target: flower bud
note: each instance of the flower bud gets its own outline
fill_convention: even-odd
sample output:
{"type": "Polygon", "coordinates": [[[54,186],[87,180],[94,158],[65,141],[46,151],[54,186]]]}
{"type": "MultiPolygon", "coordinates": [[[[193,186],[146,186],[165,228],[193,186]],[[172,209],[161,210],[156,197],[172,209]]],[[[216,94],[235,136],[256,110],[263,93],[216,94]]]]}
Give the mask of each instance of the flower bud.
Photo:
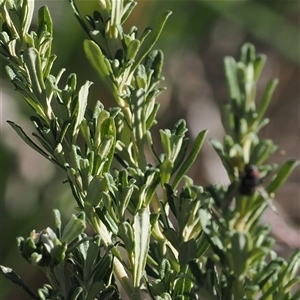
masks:
{"type": "Polygon", "coordinates": [[[17,238],[19,249],[21,253],[25,260],[31,264],[40,266],[41,267],[45,267],[54,266],[60,263],[65,257],[65,252],[67,249],[67,244],[60,241],[52,229],[49,227],[41,231],[37,232],[34,229],[30,234],[30,235],[26,240],[22,237],[17,238]]]}

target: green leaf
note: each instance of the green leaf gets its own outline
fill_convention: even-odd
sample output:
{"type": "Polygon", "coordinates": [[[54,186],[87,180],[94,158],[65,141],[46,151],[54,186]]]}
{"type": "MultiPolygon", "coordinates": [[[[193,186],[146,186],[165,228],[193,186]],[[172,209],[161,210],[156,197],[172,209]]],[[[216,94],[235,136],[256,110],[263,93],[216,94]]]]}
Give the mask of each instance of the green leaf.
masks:
{"type": "Polygon", "coordinates": [[[209,141],[212,146],[219,156],[219,157],[223,157],[224,155],[224,150],[222,145],[218,140],[214,139],[210,139],[209,141]]]}
{"type": "Polygon", "coordinates": [[[181,268],[182,268],[186,265],[192,260],[196,258],[198,258],[197,255],[197,248],[196,241],[193,239],[187,241],[183,241],[180,243],[179,252],[179,260],[181,268]]]}
{"type": "Polygon", "coordinates": [[[95,176],[91,181],[88,187],[87,191],[87,195],[85,199],[85,202],[88,203],[93,207],[97,206],[99,203],[100,202],[103,191],[103,180],[102,176],[95,176]]]}
{"type": "Polygon", "coordinates": [[[169,180],[172,174],[174,164],[173,163],[170,159],[166,158],[160,166],[160,174],[161,172],[160,178],[161,184],[164,185],[165,183],[169,183],[169,180]]]}
{"type": "MultiPolygon", "coordinates": [[[[47,6],[42,6],[38,11],[38,18],[37,25],[37,29],[36,31],[38,36],[41,37],[42,33],[46,31],[46,32],[50,33],[51,38],[53,35],[53,26],[51,16],[49,10],[47,6]]],[[[48,57],[51,53],[51,45],[47,50],[46,55],[44,56],[48,57]]],[[[34,1],[29,1],[32,2],[34,1]]]]}
{"type": "Polygon", "coordinates": [[[126,55],[127,59],[129,60],[134,59],[139,49],[140,45],[140,41],[136,39],[132,40],[129,44],[127,48],[126,55]]]}
{"type": "Polygon", "coordinates": [[[143,145],[145,139],[146,131],[145,109],[145,91],[142,89],[137,89],[131,92],[131,100],[130,102],[132,114],[132,129],[136,142],[139,152],[140,150],[139,157],[139,158],[144,156],[144,152],[143,145]]]}
{"type": "Polygon", "coordinates": [[[163,64],[164,58],[163,52],[160,50],[154,50],[150,52],[148,56],[145,60],[145,65],[146,69],[150,70],[154,70],[153,77],[154,78],[160,78],[162,71],[163,64]]]}
{"type": "Polygon", "coordinates": [[[251,63],[255,60],[256,55],[255,54],[255,48],[253,44],[249,43],[245,43],[242,47],[240,53],[241,51],[240,57],[240,61],[247,65],[251,63]]]}
{"type": "Polygon", "coordinates": [[[228,153],[224,153],[224,150],[222,145],[218,140],[214,139],[210,139],[209,141],[212,146],[220,158],[223,165],[227,171],[228,174],[230,179],[233,180],[234,176],[234,171],[232,163],[228,156],[229,152],[228,153]]]}
{"type": "Polygon", "coordinates": [[[255,59],[253,63],[254,69],[254,80],[257,81],[260,75],[266,60],[266,56],[264,55],[258,55],[255,59]]]}
{"type": "Polygon", "coordinates": [[[144,203],[145,206],[148,206],[151,201],[152,200],[155,193],[159,184],[160,178],[160,173],[158,169],[153,168],[149,168],[146,172],[145,174],[146,180],[145,184],[142,187],[143,190],[144,188],[144,198],[142,198],[143,196],[142,191],[139,196],[141,198],[139,199],[140,203],[144,203]]]}
{"type": "Polygon", "coordinates": [[[197,245],[198,243],[197,250],[197,257],[200,258],[202,257],[209,248],[210,246],[209,241],[206,235],[205,234],[201,234],[201,236],[199,240],[198,238],[197,245]]]}
{"type": "Polygon", "coordinates": [[[183,138],[181,146],[179,151],[175,159],[173,168],[172,173],[173,175],[176,172],[184,160],[185,157],[188,149],[189,143],[189,138],[183,138]]]}
{"type": "Polygon", "coordinates": [[[233,267],[235,276],[240,277],[238,276],[243,276],[247,270],[246,265],[247,267],[247,262],[249,253],[249,249],[251,241],[251,236],[248,234],[240,232],[236,232],[232,237],[232,242],[231,251],[233,267]]]}
{"type": "Polygon", "coordinates": [[[176,295],[175,300],[186,300],[190,298],[185,296],[190,292],[193,285],[192,283],[191,276],[191,271],[189,271],[189,269],[187,265],[181,268],[184,270],[183,274],[181,274],[179,275],[179,279],[176,281],[174,291],[174,295],[176,295]]]}
{"type": "Polygon", "coordinates": [[[86,33],[86,34],[90,36],[93,35],[90,33],[92,33],[90,29],[86,24],[84,20],[80,14],[78,10],[74,0],[69,0],[70,3],[73,10],[75,16],[79,23],[86,33]]]}
{"type": "Polygon", "coordinates": [[[267,187],[266,190],[268,193],[269,194],[273,193],[281,187],[285,182],[288,178],[291,173],[296,166],[299,165],[299,161],[294,160],[290,160],[286,162],[279,168],[279,169],[277,173],[273,179],[271,181],[267,187]]]}
{"type": "Polygon", "coordinates": [[[24,283],[20,277],[15,271],[10,268],[0,265],[0,269],[4,276],[10,280],[14,283],[21,287],[34,299],[35,299],[39,300],[40,298],[24,283]]]}
{"type": "Polygon", "coordinates": [[[233,112],[232,113],[233,108],[230,104],[226,104],[221,107],[221,118],[222,124],[225,130],[226,134],[231,135],[233,136],[235,131],[235,120],[233,112]]]}
{"type": "Polygon", "coordinates": [[[92,82],[88,81],[80,88],[78,95],[76,106],[76,107],[73,113],[72,112],[74,119],[75,117],[75,123],[73,129],[73,135],[74,139],[76,139],[80,126],[82,122],[83,121],[87,106],[88,98],[88,92],[90,85],[91,87],[92,82]]]}
{"type": "Polygon", "coordinates": [[[111,92],[115,95],[117,95],[118,94],[116,85],[115,84],[113,75],[107,67],[107,62],[105,61],[106,59],[102,52],[100,48],[94,41],[90,40],[85,40],[83,44],[85,53],[92,66],[95,70],[101,79],[107,86],[111,92]]]}
{"type": "Polygon", "coordinates": [[[100,235],[96,235],[92,241],[91,239],[88,243],[88,248],[86,252],[84,265],[83,274],[83,278],[85,282],[89,282],[91,278],[94,274],[94,270],[93,270],[97,261],[100,257],[99,253],[100,249],[100,245],[101,239],[100,235]]]}
{"type": "MultiPolygon", "coordinates": [[[[111,142],[110,143],[110,148],[105,157],[107,158],[107,160],[104,165],[103,169],[103,173],[108,172],[109,172],[114,155],[116,142],[116,129],[114,121],[115,120],[111,117],[108,118],[102,122],[101,127],[101,137],[109,137],[111,142]]],[[[104,144],[104,141],[102,141],[100,148],[102,145],[103,142],[104,144]]]]}
{"type": "Polygon", "coordinates": [[[146,71],[144,65],[139,65],[137,69],[135,79],[136,77],[136,81],[137,89],[136,89],[138,92],[138,89],[142,89],[143,91],[147,89],[147,76],[146,71]]]}
{"type": "Polygon", "coordinates": [[[259,166],[275,152],[277,148],[272,141],[273,140],[262,140],[257,144],[256,144],[251,152],[249,163],[250,164],[254,164],[259,166]]]}
{"type": "Polygon", "coordinates": [[[252,283],[262,288],[273,275],[278,273],[281,268],[281,264],[277,261],[275,260],[273,260],[269,262],[265,268],[264,268],[253,277],[252,283]]]}
{"type": "Polygon", "coordinates": [[[248,254],[247,267],[250,268],[252,264],[253,265],[260,262],[260,261],[264,260],[265,257],[268,253],[269,251],[270,250],[263,247],[256,247],[258,248],[253,248],[248,254]]]}
{"type": "Polygon", "coordinates": [[[290,259],[289,260],[288,265],[285,276],[290,280],[292,280],[296,276],[300,266],[300,249],[297,249],[292,255],[290,259]]]}
{"type": "Polygon", "coordinates": [[[131,199],[132,194],[134,190],[134,184],[135,180],[132,179],[131,184],[123,188],[123,189],[120,201],[119,212],[121,218],[125,218],[125,212],[128,205],[131,199]]]}
{"type": "Polygon", "coordinates": [[[70,294],[68,300],[77,300],[81,293],[82,293],[83,289],[82,287],[79,287],[75,288],[72,292],[72,294],[70,294]]]}
{"type": "Polygon", "coordinates": [[[147,119],[146,121],[146,125],[145,125],[147,132],[153,125],[157,124],[156,118],[160,105],[159,103],[154,103],[153,107],[150,114],[147,119]]]}
{"type": "Polygon", "coordinates": [[[172,228],[167,228],[167,229],[163,231],[164,236],[168,239],[177,251],[179,249],[180,241],[178,235],[174,229],[172,228]]]}
{"type": "Polygon", "coordinates": [[[227,135],[226,136],[225,135],[223,139],[224,149],[224,153],[229,153],[231,148],[234,147],[234,141],[232,137],[233,136],[227,135]]]}
{"type": "Polygon", "coordinates": [[[46,64],[43,69],[43,79],[44,77],[46,81],[50,79],[48,78],[52,76],[50,73],[50,72],[57,57],[55,54],[51,54],[50,51],[51,51],[51,47],[50,40],[47,44],[47,48],[45,52],[42,48],[41,51],[44,51],[46,56],[49,52],[49,56],[48,56],[46,64]]]}
{"type": "Polygon", "coordinates": [[[203,285],[204,281],[204,278],[202,269],[200,268],[199,267],[196,261],[197,260],[192,260],[189,262],[189,266],[191,271],[194,276],[196,281],[199,285],[203,285]]]}
{"type": "Polygon", "coordinates": [[[134,217],[133,229],[134,231],[134,255],[133,278],[133,283],[134,287],[139,287],[141,278],[142,278],[146,263],[149,245],[150,237],[150,212],[148,208],[141,208],[134,217]]]}
{"type": "MultiPolygon", "coordinates": [[[[105,136],[102,140],[100,145],[98,149],[98,153],[100,157],[102,157],[107,160],[107,156],[110,154],[111,150],[112,147],[113,149],[113,145],[115,141],[114,137],[110,136],[105,136]]],[[[109,170],[109,169],[105,169],[104,172],[110,171],[109,170]]]]}
{"type": "Polygon", "coordinates": [[[29,28],[32,22],[32,18],[34,10],[34,6],[35,2],[30,0],[24,0],[22,9],[22,17],[21,15],[22,21],[21,27],[22,29],[23,35],[27,34],[29,30],[29,28]]]}
{"type": "Polygon", "coordinates": [[[128,1],[124,2],[122,12],[122,17],[120,22],[122,25],[131,14],[132,11],[137,4],[137,2],[133,0],[128,1]]]}
{"type": "Polygon", "coordinates": [[[33,142],[26,134],[21,127],[17,125],[13,122],[11,121],[7,121],[21,138],[22,138],[23,141],[33,149],[52,162],[60,167],[59,163],[51,156],[33,142]]]}
{"type": "Polygon", "coordinates": [[[29,75],[32,87],[33,93],[41,103],[43,105],[44,109],[48,109],[45,88],[45,84],[43,79],[41,61],[39,53],[37,49],[33,48],[29,48],[25,50],[24,49],[23,56],[24,62],[29,75]]]}
{"type": "Polygon", "coordinates": [[[65,227],[62,233],[61,242],[70,243],[75,239],[82,233],[83,233],[86,227],[86,223],[83,216],[84,216],[84,214],[82,212],[81,215],[75,216],[77,215],[72,214],[71,218],[65,227]]]}
{"type": "Polygon", "coordinates": [[[294,279],[297,271],[298,271],[300,262],[300,251],[299,249],[295,251],[290,259],[288,265],[285,261],[284,263],[281,270],[280,274],[272,284],[261,297],[260,300],[267,300],[269,296],[274,294],[275,291],[282,285],[283,285],[287,284],[287,281],[292,280],[294,279]]]}
{"type": "Polygon", "coordinates": [[[162,296],[158,296],[157,295],[156,300],[172,300],[172,299],[169,293],[164,293],[162,294],[160,295],[162,296]]]}
{"type": "MultiPolygon", "coordinates": [[[[114,214],[112,213],[112,209],[110,206],[110,211],[105,207],[101,209],[100,207],[96,207],[95,209],[96,213],[100,219],[111,232],[115,235],[119,234],[118,233],[118,227],[116,223],[116,218],[114,214]]],[[[107,203],[107,206],[111,205],[111,201],[112,201],[107,194],[108,193],[103,193],[103,200],[105,199],[107,203]]]]}
{"type": "Polygon", "coordinates": [[[236,61],[231,57],[225,57],[224,62],[225,68],[225,72],[228,86],[229,90],[229,94],[231,99],[236,101],[239,107],[240,105],[241,97],[240,93],[241,95],[237,78],[237,72],[236,61]]]}
{"type": "Polygon", "coordinates": [[[141,50],[131,70],[131,73],[133,73],[137,67],[151,50],[153,46],[154,46],[158,39],[169,16],[170,16],[172,12],[168,11],[163,14],[163,15],[160,20],[159,19],[158,25],[150,34],[147,39],[143,43],[141,47],[141,50]]]}
{"type": "Polygon", "coordinates": [[[275,89],[278,83],[278,79],[274,79],[270,81],[269,81],[266,87],[260,103],[257,109],[257,116],[256,120],[259,121],[261,121],[270,103],[275,89]]]}
{"type": "Polygon", "coordinates": [[[55,220],[56,232],[56,234],[59,240],[61,237],[61,215],[59,210],[55,209],[53,211],[55,220]]]}
{"type": "Polygon", "coordinates": [[[171,133],[169,129],[164,129],[166,130],[162,130],[158,131],[160,132],[161,143],[164,151],[166,155],[167,158],[171,157],[171,133]]]}
{"type": "Polygon", "coordinates": [[[207,134],[207,130],[203,130],[205,131],[200,132],[196,138],[194,142],[193,146],[190,153],[187,158],[179,169],[172,185],[173,190],[176,189],[177,186],[182,178],[186,173],[191,166],[195,161],[199,153],[205,138],[206,134],[207,134]]]}
{"type": "Polygon", "coordinates": [[[162,258],[162,260],[160,264],[159,273],[159,277],[161,280],[165,279],[165,277],[169,276],[171,274],[172,270],[171,264],[170,263],[166,258],[162,258]]]}
{"type": "Polygon", "coordinates": [[[135,240],[134,242],[134,235],[132,227],[128,222],[124,222],[120,224],[119,225],[119,230],[118,234],[121,240],[124,242],[126,250],[129,255],[132,255],[133,253],[135,240]]]}
{"type": "MultiPolygon", "coordinates": [[[[95,109],[93,117],[94,132],[93,137],[93,149],[97,150],[99,147],[101,143],[102,139],[106,138],[105,137],[105,132],[103,132],[104,133],[104,137],[102,134],[102,125],[103,124],[105,120],[109,118],[109,113],[105,110],[102,108],[100,108],[96,110],[96,106],[95,109]]],[[[105,125],[104,125],[103,129],[107,128],[108,123],[105,125]]]]}
{"type": "Polygon", "coordinates": [[[98,298],[97,296],[99,295],[100,291],[104,289],[105,285],[104,282],[100,281],[101,282],[97,281],[98,282],[93,282],[89,290],[88,294],[85,299],[88,300],[93,300],[98,298]]]}

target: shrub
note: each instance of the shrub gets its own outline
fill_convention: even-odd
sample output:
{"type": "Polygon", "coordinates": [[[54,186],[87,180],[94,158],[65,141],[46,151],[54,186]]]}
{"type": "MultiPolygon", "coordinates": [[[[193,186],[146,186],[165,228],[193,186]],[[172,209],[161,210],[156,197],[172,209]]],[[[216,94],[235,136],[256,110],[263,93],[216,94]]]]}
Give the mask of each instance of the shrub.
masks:
{"type": "Polygon", "coordinates": [[[88,37],[83,44],[87,58],[115,100],[115,106],[106,109],[99,100],[92,111],[88,109],[90,80],[78,88],[76,74],[71,74],[62,82],[63,69],[55,75],[51,71],[57,55],[51,53],[53,33],[51,16],[46,6],[39,8],[37,29],[29,32],[35,1],[1,1],[1,19],[0,54],[7,63],[6,71],[15,88],[31,108],[30,118],[36,129],[32,139],[16,122],[8,121],[17,134],[32,148],[54,164],[64,173],[73,195],[78,213],[71,216],[66,225],[62,226],[59,210],[54,210],[55,229],[47,228],[37,232],[33,230],[27,238],[18,237],[18,246],[21,254],[28,263],[41,268],[50,281],[36,292],[32,291],[12,269],[1,266],[2,274],[21,287],[34,299],[120,299],[122,290],[131,299],[142,299],[146,293],[152,299],[261,299],[300,299],[300,290],[291,291],[300,279],[296,276],[300,261],[300,252],[296,251],[287,262],[281,258],[271,249],[274,241],[269,235],[269,225],[258,223],[262,214],[272,203],[272,198],[298,163],[292,159],[280,166],[265,162],[277,149],[271,140],[260,139],[258,131],[270,121],[264,117],[277,82],[276,78],[269,82],[259,103],[255,102],[256,84],[265,61],[265,55],[256,55],[253,44],[244,44],[238,61],[231,57],[225,57],[225,73],[228,83],[229,99],[222,112],[222,121],[226,134],[222,143],[213,139],[210,143],[219,156],[230,180],[229,187],[218,183],[207,187],[196,186],[186,173],[195,162],[208,131],[201,131],[192,144],[186,136],[187,129],[185,120],[179,120],[172,129],[160,129],[160,141],[163,152],[158,154],[152,138],[152,127],[157,123],[156,118],[159,106],[155,98],[165,89],[160,86],[162,79],[163,51],[153,49],[171,12],[165,12],[154,28],[147,28],[140,33],[135,26],[125,33],[122,26],[136,4],[132,1],[100,1],[100,10],[94,12],[92,16],[82,17],[73,0],[70,3],[75,15],[88,37]],[[151,165],[145,153],[146,148],[150,150],[155,163],[151,165]],[[264,186],[262,180],[272,175],[269,183],[264,186]],[[85,230],[89,225],[94,234],[88,235],[85,230]]]}

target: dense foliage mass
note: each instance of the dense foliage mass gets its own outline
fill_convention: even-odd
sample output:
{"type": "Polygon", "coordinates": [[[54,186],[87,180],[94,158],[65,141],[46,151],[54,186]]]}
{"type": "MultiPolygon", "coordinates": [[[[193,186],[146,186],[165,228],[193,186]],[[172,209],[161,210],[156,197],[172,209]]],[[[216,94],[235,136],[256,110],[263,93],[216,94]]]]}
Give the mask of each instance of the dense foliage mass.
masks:
{"type": "Polygon", "coordinates": [[[27,144],[58,167],[64,174],[74,197],[77,213],[71,216],[67,224],[62,226],[59,210],[54,210],[55,229],[33,230],[27,238],[18,237],[18,246],[21,254],[27,262],[42,269],[50,281],[36,292],[31,290],[12,269],[1,266],[2,273],[13,282],[19,285],[34,299],[119,299],[124,291],[130,299],[144,299],[146,294],[152,299],[251,299],[270,300],[274,299],[295,300],[300,298],[300,290],[292,291],[300,278],[296,276],[300,261],[300,252],[296,251],[287,262],[281,258],[271,249],[274,241],[269,235],[269,225],[259,223],[261,215],[271,204],[275,194],[298,163],[291,159],[279,167],[265,162],[277,150],[273,142],[259,138],[259,130],[269,122],[264,116],[277,83],[276,79],[269,82],[260,101],[256,102],[256,84],[265,61],[265,55],[256,55],[253,44],[244,44],[238,61],[231,57],[225,57],[225,74],[228,82],[229,98],[222,111],[222,120],[226,135],[222,143],[216,140],[210,141],[228,174],[230,185],[215,184],[205,188],[196,185],[186,174],[197,158],[207,132],[201,131],[192,143],[186,135],[187,129],[185,120],[179,120],[172,129],[160,129],[161,154],[152,139],[152,127],[157,123],[156,118],[159,106],[155,98],[165,89],[159,86],[162,80],[163,52],[153,48],[171,12],[164,13],[155,27],[140,31],[134,26],[126,34],[121,27],[137,3],[130,0],[99,0],[99,10],[83,18],[74,1],[70,3],[75,15],[88,37],[82,44],[87,58],[115,100],[114,106],[107,108],[98,100],[92,110],[88,109],[90,80],[78,88],[76,74],[70,74],[63,80],[64,68],[57,75],[51,72],[57,55],[52,53],[53,29],[51,17],[47,7],[38,9],[38,23],[35,31],[30,30],[35,1],[26,0],[7,0],[0,2],[1,15],[0,54],[6,64],[6,71],[15,88],[31,108],[30,118],[36,129],[32,138],[16,123],[8,121],[12,128],[27,144]],[[270,176],[268,184],[264,187],[261,180],[270,176]],[[92,235],[87,234],[87,225],[94,231],[92,235]]]}

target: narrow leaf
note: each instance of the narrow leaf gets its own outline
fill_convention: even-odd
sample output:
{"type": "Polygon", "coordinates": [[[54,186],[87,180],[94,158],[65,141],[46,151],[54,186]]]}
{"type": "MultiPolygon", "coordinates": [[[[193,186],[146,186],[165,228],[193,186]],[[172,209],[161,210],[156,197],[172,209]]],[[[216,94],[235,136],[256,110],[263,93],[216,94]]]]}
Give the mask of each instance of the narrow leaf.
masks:
{"type": "Polygon", "coordinates": [[[145,93],[143,89],[137,89],[132,92],[131,96],[131,100],[130,105],[131,103],[132,119],[132,129],[136,142],[139,151],[139,158],[141,162],[144,156],[144,145],[146,130],[145,109],[145,93]]]}
{"type": "Polygon", "coordinates": [[[11,121],[7,121],[21,138],[22,138],[23,141],[33,149],[38,152],[46,158],[52,162],[59,164],[53,158],[31,140],[23,130],[22,128],[13,122],[11,121]]]}
{"type": "Polygon", "coordinates": [[[59,210],[58,209],[54,209],[53,211],[55,220],[56,232],[57,237],[60,239],[61,237],[61,215],[59,210]]]}
{"type": "Polygon", "coordinates": [[[290,175],[295,167],[299,164],[299,161],[293,160],[289,160],[282,165],[275,176],[267,187],[266,190],[269,194],[273,193],[277,190],[283,185],[290,175]]]}
{"type": "Polygon", "coordinates": [[[23,33],[23,35],[26,35],[32,22],[32,18],[34,10],[34,6],[35,2],[36,1],[26,0],[23,2],[22,13],[22,22],[21,26],[23,33]]]}
{"type": "Polygon", "coordinates": [[[10,280],[14,283],[21,287],[34,299],[41,299],[36,295],[35,295],[33,291],[24,283],[20,277],[15,271],[10,268],[0,265],[0,269],[4,276],[10,280]]]}
{"type": "Polygon", "coordinates": [[[114,82],[114,79],[110,71],[107,67],[105,60],[105,57],[102,52],[99,46],[93,41],[89,40],[85,40],[83,46],[84,46],[84,50],[88,59],[95,70],[104,83],[107,85],[111,92],[116,93],[117,93],[117,89],[113,82],[114,82]]]}
{"type": "Polygon", "coordinates": [[[237,78],[236,64],[235,60],[231,57],[225,57],[224,62],[225,67],[225,71],[227,82],[228,85],[230,98],[236,100],[236,101],[240,101],[240,91],[237,78]]]}
{"type": "MultiPolygon", "coordinates": [[[[51,16],[49,10],[47,6],[43,6],[39,9],[38,14],[38,27],[36,33],[37,31],[38,36],[41,36],[43,32],[47,31],[50,35],[52,38],[53,34],[53,26],[51,16]]],[[[51,43],[48,49],[47,50],[46,55],[48,58],[51,53],[51,43]]],[[[28,2],[32,2],[34,1],[30,1],[28,2]]],[[[52,57],[51,61],[53,59],[52,57]]]]}
{"type": "Polygon", "coordinates": [[[278,83],[278,79],[274,79],[269,82],[268,83],[265,90],[261,101],[257,109],[257,114],[258,112],[257,119],[259,122],[263,117],[270,103],[274,90],[278,83]]]}
{"type": "Polygon", "coordinates": [[[87,191],[87,195],[85,199],[85,202],[90,204],[93,207],[98,206],[99,202],[100,202],[103,190],[102,187],[103,183],[102,185],[103,178],[99,176],[95,176],[91,181],[88,187],[87,191]]]}
{"type": "Polygon", "coordinates": [[[131,73],[132,72],[133,73],[137,67],[150,51],[157,41],[169,16],[170,16],[172,12],[167,10],[161,18],[158,25],[150,34],[151,35],[147,37],[149,38],[143,43],[142,48],[140,52],[139,56],[136,60],[135,64],[133,65],[131,73]]]}
{"type": "Polygon", "coordinates": [[[132,227],[128,222],[124,222],[119,224],[119,230],[118,234],[122,241],[124,242],[126,250],[129,255],[132,255],[132,253],[134,249],[134,236],[132,227]]]}
{"type": "Polygon", "coordinates": [[[24,51],[23,56],[25,64],[29,74],[30,80],[32,85],[32,89],[34,94],[39,100],[43,105],[43,106],[46,110],[46,101],[45,86],[42,74],[42,70],[40,57],[37,49],[33,48],[29,48],[25,50],[24,51]]]}
{"type": "Polygon", "coordinates": [[[173,174],[174,174],[182,163],[186,155],[188,149],[189,143],[189,138],[185,138],[182,140],[182,144],[179,151],[177,157],[175,159],[173,168],[172,173],[173,174]]]}
{"type": "Polygon", "coordinates": [[[86,227],[86,223],[85,220],[81,219],[82,218],[75,216],[77,215],[72,214],[71,218],[65,227],[62,233],[61,242],[71,243],[69,242],[71,242],[79,236],[84,231],[86,227]]]}
{"type": "Polygon", "coordinates": [[[183,241],[180,243],[179,250],[179,260],[181,268],[184,268],[185,264],[186,265],[192,260],[197,258],[197,247],[196,242],[193,238],[187,241],[183,241]]]}
{"type": "MultiPolygon", "coordinates": [[[[107,154],[106,155],[107,160],[105,163],[103,168],[103,172],[109,172],[114,155],[116,143],[116,128],[113,117],[108,117],[101,125],[101,130],[100,128],[102,138],[106,137],[109,139],[110,143],[109,142],[110,148],[107,154]]],[[[104,138],[101,145],[101,147],[104,142],[104,138]]]]}
{"type": "Polygon", "coordinates": [[[141,208],[137,213],[134,218],[133,231],[134,229],[134,258],[133,283],[134,287],[139,287],[141,278],[142,278],[146,263],[148,250],[149,246],[150,236],[150,213],[148,208],[141,208]]]}
{"type": "Polygon", "coordinates": [[[89,36],[90,34],[90,28],[88,28],[88,27],[84,21],[84,20],[80,14],[78,10],[74,0],[69,0],[70,3],[73,10],[74,14],[81,26],[89,36]]]}
{"type": "Polygon", "coordinates": [[[178,250],[180,245],[180,241],[177,233],[173,228],[167,228],[167,229],[163,231],[164,236],[169,240],[176,250],[178,250]]]}
{"type": "Polygon", "coordinates": [[[247,65],[255,60],[255,48],[253,44],[249,43],[245,43],[242,47],[241,49],[240,60],[246,65],[247,65]]]}
{"type": "Polygon", "coordinates": [[[196,138],[194,142],[193,147],[190,153],[187,158],[182,165],[179,170],[176,176],[172,185],[173,190],[176,188],[181,179],[186,173],[191,166],[195,161],[199,153],[205,138],[206,134],[207,134],[207,130],[203,130],[205,131],[200,132],[196,138]]]}
{"type": "Polygon", "coordinates": [[[264,55],[258,55],[255,59],[253,63],[254,65],[254,80],[257,81],[261,73],[263,67],[266,61],[266,56],[264,55]]]}
{"type": "Polygon", "coordinates": [[[83,289],[82,287],[79,287],[75,288],[70,297],[70,298],[67,299],[73,300],[77,300],[81,293],[82,293],[83,289]]]}
{"type": "Polygon", "coordinates": [[[139,49],[140,45],[140,41],[136,39],[135,39],[131,41],[127,48],[127,53],[126,53],[128,61],[129,60],[134,59],[139,49]]]}
{"type": "Polygon", "coordinates": [[[99,282],[94,282],[92,283],[90,288],[88,294],[85,299],[88,300],[93,300],[98,298],[100,291],[104,289],[104,282],[100,281],[101,282],[97,281],[99,282]]]}
{"type": "Polygon", "coordinates": [[[84,118],[84,115],[86,111],[88,95],[88,91],[90,86],[91,86],[92,82],[88,81],[80,88],[78,95],[76,106],[76,108],[74,112],[75,116],[75,122],[73,130],[73,136],[77,136],[78,130],[79,132],[79,127],[84,118]]]}
{"type": "Polygon", "coordinates": [[[49,32],[52,37],[53,33],[53,26],[51,16],[49,10],[47,6],[43,6],[39,9],[38,14],[38,22],[37,26],[38,26],[36,31],[39,36],[41,35],[43,31],[45,31],[49,32]]]}

